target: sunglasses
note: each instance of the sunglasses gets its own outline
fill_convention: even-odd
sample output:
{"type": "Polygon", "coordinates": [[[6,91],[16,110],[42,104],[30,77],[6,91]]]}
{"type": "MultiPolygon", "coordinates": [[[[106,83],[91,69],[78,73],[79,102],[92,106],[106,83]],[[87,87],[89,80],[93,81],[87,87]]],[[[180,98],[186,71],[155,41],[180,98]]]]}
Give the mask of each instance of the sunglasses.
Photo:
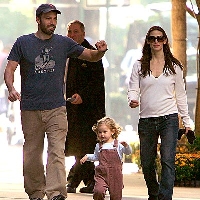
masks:
{"type": "Polygon", "coordinates": [[[155,42],[157,39],[158,42],[162,42],[166,39],[165,36],[155,36],[157,37],[153,36],[148,36],[147,41],[151,43],[155,42]]]}

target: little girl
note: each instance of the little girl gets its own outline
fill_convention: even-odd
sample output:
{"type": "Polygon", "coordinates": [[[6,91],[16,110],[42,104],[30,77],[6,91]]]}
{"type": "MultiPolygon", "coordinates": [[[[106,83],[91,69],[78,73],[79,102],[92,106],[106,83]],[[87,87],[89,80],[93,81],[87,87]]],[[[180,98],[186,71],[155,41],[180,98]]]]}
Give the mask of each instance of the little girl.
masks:
{"type": "Polygon", "coordinates": [[[130,146],[125,142],[119,142],[117,139],[122,129],[118,124],[116,124],[114,120],[108,117],[104,117],[97,122],[91,129],[97,134],[97,138],[99,142],[96,145],[95,149],[94,154],[87,154],[80,160],[81,164],[87,161],[99,161],[99,165],[95,169],[95,182],[93,198],[95,200],[104,200],[107,188],[109,190],[110,200],[121,200],[122,198],[123,181],[122,168],[122,162],[123,154],[131,154],[132,150],[130,146]]]}

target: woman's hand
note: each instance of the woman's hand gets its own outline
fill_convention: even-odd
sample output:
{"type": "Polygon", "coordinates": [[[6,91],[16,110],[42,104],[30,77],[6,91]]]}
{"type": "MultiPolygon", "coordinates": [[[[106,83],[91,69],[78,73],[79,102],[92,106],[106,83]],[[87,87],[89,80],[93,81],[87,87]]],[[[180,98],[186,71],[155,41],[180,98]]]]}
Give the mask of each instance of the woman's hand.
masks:
{"type": "Polygon", "coordinates": [[[129,105],[131,108],[135,108],[139,106],[139,101],[135,100],[131,100],[131,103],[130,101],[129,105]]]}
{"type": "Polygon", "coordinates": [[[185,135],[187,135],[189,129],[190,130],[192,129],[189,127],[185,127],[185,135]]]}

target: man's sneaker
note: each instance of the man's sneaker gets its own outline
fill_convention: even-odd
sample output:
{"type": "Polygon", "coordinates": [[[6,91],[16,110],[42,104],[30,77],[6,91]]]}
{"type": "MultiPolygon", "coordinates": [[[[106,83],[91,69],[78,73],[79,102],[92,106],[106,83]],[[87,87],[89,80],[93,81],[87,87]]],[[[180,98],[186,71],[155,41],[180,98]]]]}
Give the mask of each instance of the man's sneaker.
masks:
{"type": "Polygon", "coordinates": [[[30,198],[30,200],[43,200],[43,198],[30,198]]]}
{"type": "Polygon", "coordinates": [[[158,197],[153,195],[149,195],[149,196],[148,200],[158,200],[158,197]]]}
{"type": "Polygon", "coordinates": [[[65,197],[64,196],[60,194],[61,195],[55,196],[50,200],[65,200],[65,197]]]}
{"type": "Polygon", "coordinates": [[[76,188],[71,187],[67,187],[67,193],[76,193],[76,188]]]}
{"type": "Polygon", "coordinates": [[[90,184],[92,185],[86,187],[80,188],[80,193],[88,193],[92,194],[93,193],[94,185],[90,184]]]}

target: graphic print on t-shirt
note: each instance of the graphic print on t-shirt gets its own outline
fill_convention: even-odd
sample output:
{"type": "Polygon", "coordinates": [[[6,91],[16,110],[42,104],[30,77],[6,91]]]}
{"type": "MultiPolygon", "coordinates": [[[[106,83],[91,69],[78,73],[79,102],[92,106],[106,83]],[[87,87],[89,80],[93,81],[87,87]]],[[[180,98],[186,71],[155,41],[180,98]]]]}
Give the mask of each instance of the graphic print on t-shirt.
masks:
{"type": "Polygon", "coordinates": [[[52,47],[50,48],[44,48],[41,53],[40,55],[35,58],[35,73],[46,73],[53,72],[54,70],[55,65],[55,61],[53,60],[53,56],[50,56],[49,52],[51,51],[52,47]]]}

